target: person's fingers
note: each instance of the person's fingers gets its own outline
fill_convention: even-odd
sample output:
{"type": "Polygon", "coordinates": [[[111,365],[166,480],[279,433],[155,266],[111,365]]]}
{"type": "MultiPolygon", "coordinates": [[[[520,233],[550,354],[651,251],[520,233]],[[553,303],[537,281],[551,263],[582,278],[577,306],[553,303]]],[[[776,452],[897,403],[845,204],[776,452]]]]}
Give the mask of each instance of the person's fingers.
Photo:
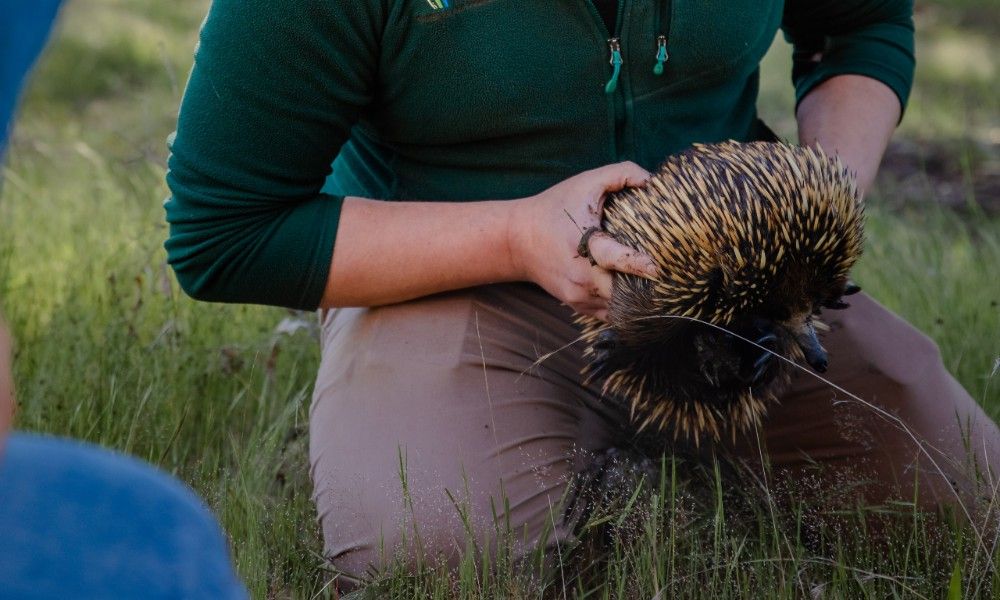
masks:
{"type": "Polygon", "coordinates": [[[596,170],[599,175],[606,191],[618,191],[627,187],[637,186],[649,179],[650,175],[648,171],[632,161],[626,161],[607,165],[596,170]]]}
{"type": "Polygon", "coordinates": [[[611,272],[603,268],[595,267],[593,277],[593,285],[591,291],[592,297],[599,298],[603,300],[605,304],[611,297],[613,280],[613,276],[611,272]]]}
{"type": "Polygon", "coordinates": [[[619,243],[602,230],[590,236],[588,247],[590,254],[601,268],[627,273],[655,280],[659,275],[657,266],[651,257],[634,249],[619,243]]]}
{"type": "Polygon", "coordinates": [[[565,301],[578,312],[585,314],[591,314],[596,311],[606,309],[609,301],[613,282],[613,276],[611,272],[599,267],[593,267],[588,265],[570,285],[564,294],[565,301]]]}
{"type": "Polygon", "coordinates": [[[590,193],[593,197],[588,202],[589,219],[580,226],[599,225],[607,192],[619,191],[627,187],[640,185],[650,177],[650,173],[635,163],[630,161],[612,164],[601,167],[592,171],[595,177],[590,183],[595,186],[590,193]]]}
{"type": "Polygon", "coordinates": [[[613,279],[612,273],[605,269],[587,264],[586,271],[582,271],[577,278],[570,280],[569,287],[563,297],[569,302],[581,306],[590,308],[595,307],[601,308],[606,307],[611,294],[613,279]]]}

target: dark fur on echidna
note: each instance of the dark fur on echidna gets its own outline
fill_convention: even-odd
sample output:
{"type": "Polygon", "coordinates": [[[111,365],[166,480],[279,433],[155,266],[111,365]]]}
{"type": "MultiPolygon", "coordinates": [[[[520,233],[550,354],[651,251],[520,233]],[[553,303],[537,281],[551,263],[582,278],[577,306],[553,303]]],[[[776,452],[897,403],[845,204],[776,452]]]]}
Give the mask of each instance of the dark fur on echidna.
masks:
{"type": "Polygon", "coordinates": [[[659,431],[697,444],[702,437],[717,440],[759,425],[767,407],[788,379],[790,367],[743,340],[700,322],[705,321],[756,342],[787,358],[807,362],[820,372],[826,370],[827,356],[816,336],[814,317],[823,308],[845,308],[842,296],[858,290],[848,279],[848,271],[860,256],[863,240],[863,207],[853,177],[838,159],[825,156],[820,150],[770,142],[701,144],[666,160],[646,184],[609,195],[604,204],[602,228],[618,241],[647,253],[658,263],[659,275],[655,281],[616,273],[607,324],[583,316],[587,379],[603,381],[604,395],[623,404],[640,430],[659,431]]]}

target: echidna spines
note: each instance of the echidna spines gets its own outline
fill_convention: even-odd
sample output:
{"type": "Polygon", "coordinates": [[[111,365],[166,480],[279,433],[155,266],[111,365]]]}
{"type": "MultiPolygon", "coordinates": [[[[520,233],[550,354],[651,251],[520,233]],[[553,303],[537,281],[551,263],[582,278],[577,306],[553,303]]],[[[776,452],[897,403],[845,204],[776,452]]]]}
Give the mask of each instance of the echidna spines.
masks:
{"type": "MultiPolygon", "coordinates": [[[[854,182],[841,163],[817,150],[778,144],[729,142],[715,145],[701,145],[665,161],[646,185],[617,192],[606,201],[604,227],[612,236],[651,255],[661,272],[653,283],[630,276],[616,276],[615,293],[609,314],[610,326],[621,332],[627,344],[668,345],[671,316],[687,317],[726,327],[780,297],[791,307],[773,307],[777,313],[801,313],[806,300],[829,301],[833,299],[795,299],[795,295],[824,294],[827,287],[843,285],[847,272],[861,251],[861,221],[863,212],[854,182]]],[[[675,436],[719,438],[724,431],[734,432],[757,425],[774,390],[741,391],[736,401],[714,402],[691,397],[653,371],[648,356],[639,368],[622,367],[606,376],[604,383],[605,394],[627,396],[630,414],[640,428],[672,428],[675,436]]],[[[609,327],[588,320],[586,333],[590,342],[609,327]]],[[[793,344],[784,352],[801,361],[804,352],[793,344]]]]}

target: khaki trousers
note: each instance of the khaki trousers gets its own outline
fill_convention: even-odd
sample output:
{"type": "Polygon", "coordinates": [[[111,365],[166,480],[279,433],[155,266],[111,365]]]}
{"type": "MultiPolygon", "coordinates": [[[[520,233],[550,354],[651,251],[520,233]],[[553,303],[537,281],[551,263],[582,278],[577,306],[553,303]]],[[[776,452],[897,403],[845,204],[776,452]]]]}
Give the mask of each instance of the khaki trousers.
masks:
{"type": "MultiPolygon", "coordinates": [[[[500,523],[514,531],[528,551],[545,531],[545,544],[561,544],[573,535],[558,506],[573,474],[585,468],[595,454],[624,443],[623,416],[610,408],[596,388],[581,386],[582,349],[570,310],[532,284],[504,284],[469,289],[376,309],[338,309],[324,314],[322,360],[314,395],[310,432],[311,472],[327,557],[344,573],[361,576],[403,552],[453,561],[468,547],[470,535],[488,543],[500,523]]],[[[831,329],[823,339],[831,360],[826,379],[871,404],[861,403],[808,374],[797,374],[788,393],[771,409],[762,429],[727,450],[752,462],[766,455],[774,485],[823,487],[848,482],[854,494],[849,501],[876,504],[895,498],[914,499],[925,508],[971,500],[974,486],[965,463],[970,456],[981,466],[1000,464],[1000,432],[964,389],[946,372],[934,342],[861,293],[851,298],[852,308],[823,314],[831,329]]]]}

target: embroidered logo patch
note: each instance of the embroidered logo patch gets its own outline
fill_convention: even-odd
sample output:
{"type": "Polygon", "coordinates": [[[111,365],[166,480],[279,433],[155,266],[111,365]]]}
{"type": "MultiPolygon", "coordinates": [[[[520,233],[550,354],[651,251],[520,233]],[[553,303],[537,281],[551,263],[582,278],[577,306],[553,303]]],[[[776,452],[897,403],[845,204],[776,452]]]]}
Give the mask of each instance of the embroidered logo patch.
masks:
{"type": "Polygon", "coordinates": [[[418,5],[417,13],[415,17],[416,21],[425,23],[437,21],[450,18],[462,12],[493,3],[497,0],[422,0],[418,5]]]}

